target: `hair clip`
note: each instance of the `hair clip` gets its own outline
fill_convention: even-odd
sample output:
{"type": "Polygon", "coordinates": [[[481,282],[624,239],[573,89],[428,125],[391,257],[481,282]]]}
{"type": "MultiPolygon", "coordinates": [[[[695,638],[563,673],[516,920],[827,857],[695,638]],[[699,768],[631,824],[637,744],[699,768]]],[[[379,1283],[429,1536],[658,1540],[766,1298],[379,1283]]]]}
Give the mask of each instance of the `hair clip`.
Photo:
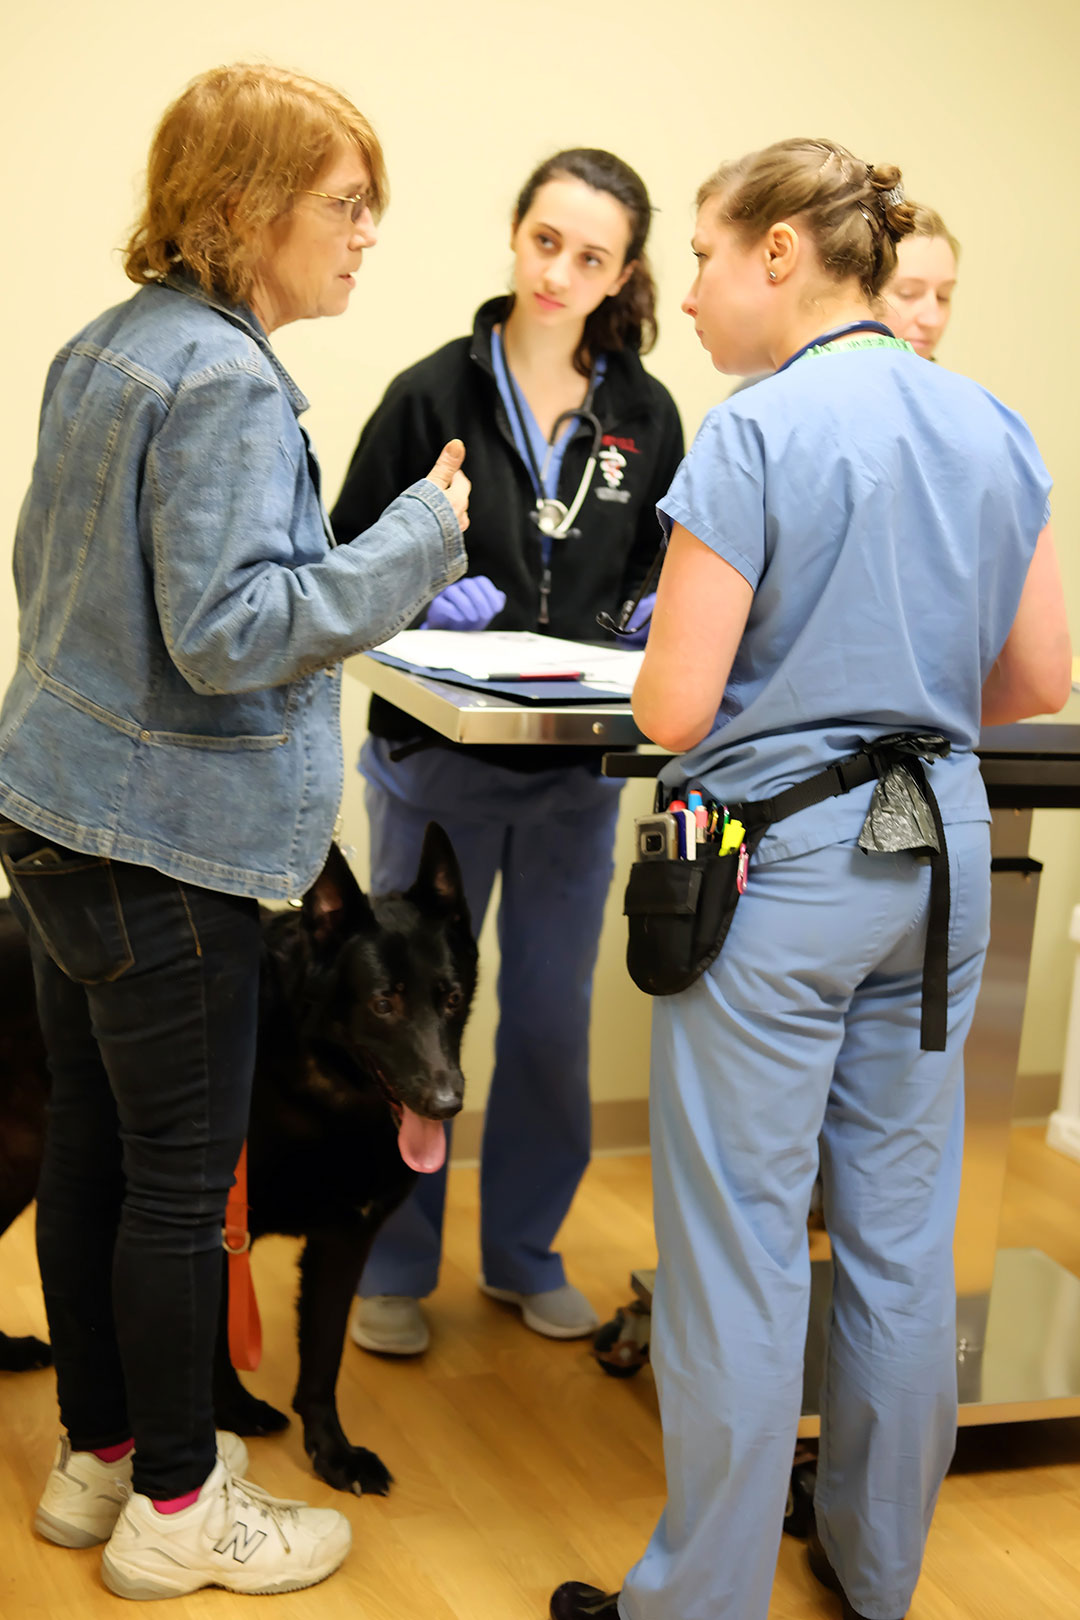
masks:
{"type": "Polygon", "coordinates": [[[888,191],[882,194],[882,200],[885,205],[889,207],[897,207],[901,205],[905,202],[905,193],[902,184],[897,183],[888,191]]]}

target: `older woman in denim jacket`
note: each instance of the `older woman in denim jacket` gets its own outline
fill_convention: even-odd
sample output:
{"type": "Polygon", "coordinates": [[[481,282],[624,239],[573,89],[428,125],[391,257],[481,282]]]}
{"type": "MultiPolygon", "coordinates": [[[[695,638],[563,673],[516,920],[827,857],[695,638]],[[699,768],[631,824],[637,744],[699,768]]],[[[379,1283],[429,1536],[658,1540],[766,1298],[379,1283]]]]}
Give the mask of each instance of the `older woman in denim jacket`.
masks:
{"type": "Polygon", "coordinates": [[[307,403],[274,354],[268,334],[291,320],[343,313],[387,194],[382,150],[367,120],[337,91],[275,68],[238,66],[200,75],[166,113],[151,148],[146,206],[125,257],[136,296],[97,318],[56,356],[46,383],[37,459],[19,523],[14,561],[21,616],[19,662],[0,715],[0,842],[15,910],[29,935],[54,1091],[38,1203],[38,1245],[65,1431],[36,1516],[38,1531],[65,1546],[107,1542],[102,1573],[113,1591],[135,1598],[167,1596],[210,1584],[269,1593],[310,1585],[338,1567],[350,1544],[343,1515],[274,1501],[240,1481],[247,1455],[236,1436],[215,1436],[210,1385],[225,1200],[246,1128],[255,1044],[260,933],[256,897],[299,897],[326,858],[341,790],[338,661],[393,634],[465,569],[466,483],[459,440],[360,537],[335,547],[320,498],[318,465],[298,419],[307,403]]]}

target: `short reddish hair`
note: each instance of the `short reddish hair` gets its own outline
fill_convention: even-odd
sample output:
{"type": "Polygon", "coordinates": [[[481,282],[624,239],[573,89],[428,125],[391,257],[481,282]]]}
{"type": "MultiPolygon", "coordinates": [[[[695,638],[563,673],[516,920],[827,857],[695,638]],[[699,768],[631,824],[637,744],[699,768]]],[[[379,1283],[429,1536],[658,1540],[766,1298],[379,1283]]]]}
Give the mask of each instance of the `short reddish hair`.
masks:
{"type": "Polygon", "coordinates": [[[372,214],[379,217],[389,198],[383,150],[371,124],[342,93],[320,82],[274,66],[237,64],[214,68],[198,76],[167,109],[154,136],[148,160],[146,202],[125,249],[124,270],[139,285],[157,281],[176,269],[186,269],[208,293],[218,293],[237,303],[246,302],[251,292],[260,229],[287,214],[297,193],[309,189],[342,148],[355,147],[369,171],[372,214]]]}

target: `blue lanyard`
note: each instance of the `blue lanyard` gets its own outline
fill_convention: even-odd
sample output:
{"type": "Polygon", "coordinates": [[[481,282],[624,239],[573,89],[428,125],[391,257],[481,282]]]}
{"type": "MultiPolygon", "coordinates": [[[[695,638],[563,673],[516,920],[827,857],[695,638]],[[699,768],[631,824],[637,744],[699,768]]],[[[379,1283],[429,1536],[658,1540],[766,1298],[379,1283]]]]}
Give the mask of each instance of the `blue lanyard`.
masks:
{"type": "Polygon", "coordinates": [[[866,319],[844,325],[826,332],[803,345],[777,369],[777,375],[814,349],[830,344],[844,337],[860,332],[873,332],[898,341],[889,327],[872,319],[866,319]]]}
{"type": "Polygon", "coordinates": [[[516,422],[518,442],[537,496],[533,516],[539,535],[542,564],[546,574],[550,568],[554,538],[578,533],[569,527],[576,516],[591,484],[603,436],[603,428],[592,407],[596,389],[605,372],[604,356],[598,356],[593,365],[586,396],[581,406],[562,412],[554,424],[547,442],[543,466],[538,461],[530,428],[531,422],[539,440],[541,435],[531,414],[528,423],[500,334],[492,332],[492,351],[496,380],[509,403],[516,422]],[[560,443],[559,429],[579,421],[590,427],[592,438],[588,460],[570,509],[555,497],[564,452],[574,434],[568,430],[560,443]]]}

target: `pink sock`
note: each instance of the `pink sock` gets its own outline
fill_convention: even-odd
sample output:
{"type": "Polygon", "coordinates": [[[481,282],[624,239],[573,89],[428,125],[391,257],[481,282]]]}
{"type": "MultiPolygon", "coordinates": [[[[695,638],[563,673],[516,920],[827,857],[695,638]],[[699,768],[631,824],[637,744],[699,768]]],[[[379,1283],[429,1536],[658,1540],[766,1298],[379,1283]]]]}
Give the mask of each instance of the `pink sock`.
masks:
{"type": "Polygon", "coordinates": [[[153,1500],[152,1505],[157,1512],[165,1515],[177,1513],[193,1504],[197,1499],[200,1493],[198,1488],[175,1498],[164,1500],[153,1500]]]}
{"type": "Polygon", "coordinates": [[[94,1449],[92,1454],[104,1463],[112,1463],[123,1459],[130,1455],[134,1448],[134,1439],[130,1438],[123,1442],[107,1447],[94,1449]]]}

